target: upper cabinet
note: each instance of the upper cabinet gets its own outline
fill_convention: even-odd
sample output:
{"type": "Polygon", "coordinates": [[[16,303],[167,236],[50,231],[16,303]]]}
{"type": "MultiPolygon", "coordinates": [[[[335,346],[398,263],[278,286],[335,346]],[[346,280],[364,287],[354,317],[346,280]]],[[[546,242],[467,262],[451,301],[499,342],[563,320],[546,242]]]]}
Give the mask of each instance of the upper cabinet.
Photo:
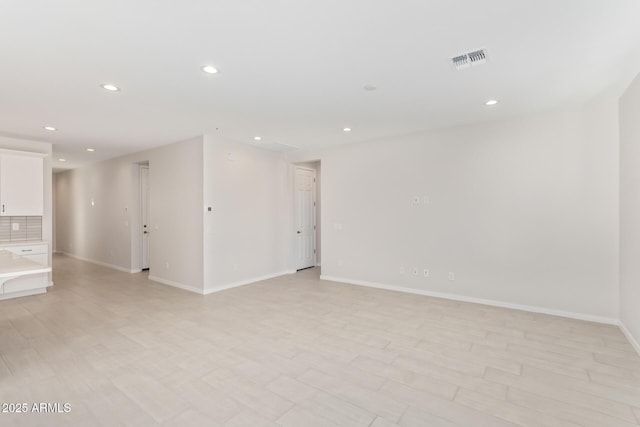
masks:
{"type": "Polygon", "coordinates": [[[44,188],[43,181],[43,154],[22,152],[0,151],[0,216],[43,216],[43,193],[44,188]]]}

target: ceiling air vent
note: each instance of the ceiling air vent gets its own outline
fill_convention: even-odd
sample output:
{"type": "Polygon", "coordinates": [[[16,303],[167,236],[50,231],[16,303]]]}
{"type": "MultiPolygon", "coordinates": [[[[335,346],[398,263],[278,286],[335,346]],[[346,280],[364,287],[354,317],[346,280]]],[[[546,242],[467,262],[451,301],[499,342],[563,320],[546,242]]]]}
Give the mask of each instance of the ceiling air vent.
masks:
{"type": "Polygon", "coordinates": [[[456,70],[460,70],[469,68],[472,66],[478,65],[486,63],[488,59],[488,55],[486,49],[481,49],[454,56],[450,59],[453,66],[456,70]]]}

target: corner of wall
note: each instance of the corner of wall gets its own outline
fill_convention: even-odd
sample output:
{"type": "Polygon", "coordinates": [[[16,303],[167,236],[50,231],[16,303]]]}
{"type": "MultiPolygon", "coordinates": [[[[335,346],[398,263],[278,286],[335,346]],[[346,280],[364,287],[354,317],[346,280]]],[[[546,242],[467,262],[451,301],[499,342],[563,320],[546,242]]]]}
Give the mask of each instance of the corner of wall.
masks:
{"type": "Polygon", "coordinates": [[[281,250],[284,179],[286,168],[283,154],[211,135],[203,135],[203,170],[202,214],[204,231],[203,262],[205,289],[217,289],[277,274],[285,269],[281,250]]]}
{"type": "Polygon", "coordinates": [[[640,247],[640,194],[637,190],[640,186],[640,123],[638,119],[640,115],[640,75],[638,73],[619,100],[619,159],[620,169],[619,180],[620,184],[619,199],[619,234],[620,238],[619,247],[620,258],[619,269],[619,299],[620,321],[621,328],[631,343],[640,354],[640,309],[638,305],[640,298],[640,247]]]}

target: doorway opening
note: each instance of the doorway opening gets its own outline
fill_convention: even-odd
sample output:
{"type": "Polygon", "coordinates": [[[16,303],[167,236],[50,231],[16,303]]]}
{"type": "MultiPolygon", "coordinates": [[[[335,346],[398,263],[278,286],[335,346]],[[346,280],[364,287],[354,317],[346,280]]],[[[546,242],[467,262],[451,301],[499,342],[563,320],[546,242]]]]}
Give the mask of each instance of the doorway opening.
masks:
{"type": "Polygon", "coordinates": [[[321,241],[320,188],[320,171],[320,161],[301,163],[294,165],[295,172],[294,177],[294,255],[295,269],[298,271],[319,266],[321,261],[320,246],[321,241]]]}

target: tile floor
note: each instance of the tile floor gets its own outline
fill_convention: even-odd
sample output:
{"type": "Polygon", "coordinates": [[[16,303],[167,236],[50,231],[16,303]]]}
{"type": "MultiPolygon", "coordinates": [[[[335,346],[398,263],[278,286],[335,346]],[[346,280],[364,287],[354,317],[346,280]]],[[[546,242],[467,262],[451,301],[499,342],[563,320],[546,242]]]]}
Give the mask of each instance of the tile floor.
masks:
{"type": "Polygon", "coordinates": [[[60,412],[0,413],[0,426],[283,426],[287,427],[344,426],[380,427],[405,426],[632,426],[640,424],[640,358],[616,327],[536,314],[320,281],[317,268],[203,297],[149,281],[144,274],[126,274],[62,256],[54,256],[54,288],[45,295],[0,301],[0,403],[21,404],[58,403],[60,412]],[[72,411],[65,413],[63,404],[69,403],[72,411]]]}

